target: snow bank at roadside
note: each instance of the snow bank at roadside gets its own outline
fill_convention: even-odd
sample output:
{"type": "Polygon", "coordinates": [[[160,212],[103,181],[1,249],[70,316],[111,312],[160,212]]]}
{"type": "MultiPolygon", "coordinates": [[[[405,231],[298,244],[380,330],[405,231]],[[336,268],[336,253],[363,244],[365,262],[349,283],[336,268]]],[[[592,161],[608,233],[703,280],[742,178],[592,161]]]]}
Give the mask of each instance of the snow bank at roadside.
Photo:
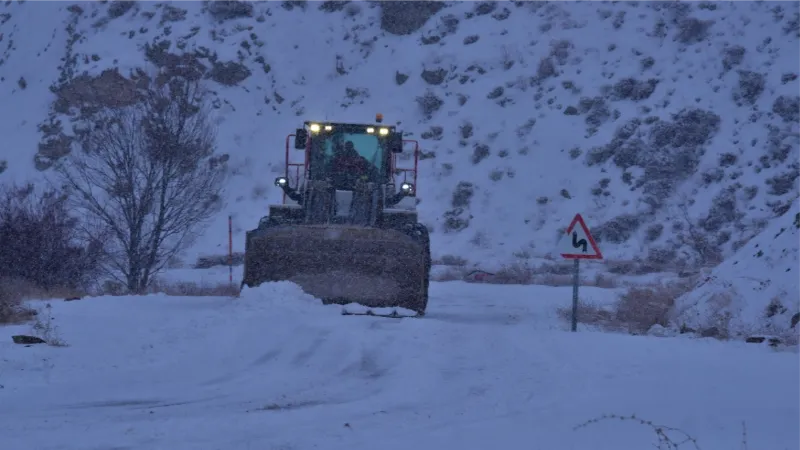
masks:
{"type": "Polygon", "coordinates": [[[767,227],[734,255],[715,268],[708,277],[701,279],[695,289],[680,297],[676,303],[676,322],[694,329],[707,330],[714,327],[732,337],[746,337],[753,334],[786,336],[797,335],[797,315],[800,308],[800,271],[798,241],[800,233],[800,200],[796,199],[786,213],[773,219],[767,227]]]}

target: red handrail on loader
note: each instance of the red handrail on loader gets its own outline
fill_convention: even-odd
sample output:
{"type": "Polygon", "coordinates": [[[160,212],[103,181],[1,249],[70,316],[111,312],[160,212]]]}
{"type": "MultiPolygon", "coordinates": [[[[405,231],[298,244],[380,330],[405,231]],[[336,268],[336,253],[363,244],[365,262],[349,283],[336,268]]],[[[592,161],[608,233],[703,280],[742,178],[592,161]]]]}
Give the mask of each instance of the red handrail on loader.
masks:
{"type": "MultiPolygon", "coordinates": [[[[290,162],[290,142],[292,137],[296,138],[296,134],[289,134],[286,139],[285,144],[285,176],[288,180],[292,180],[289,173],[290,171],[290,167],[294,167],[295,179],[295,186],[300,186],[300,167],[304,167],[304,174],[307,173],[308,167],[308,152],[310,151],[309,142],[306,142],[306,147],[304,157],[304,161],[301,163],[294,163],[290,162]]],[[[284,192],[282,196],[282,203],[286,205],[286,193],[284,192]]]]}
{"type": "Polygon", "coordinates": [[[393,153],[391,158],[392,172],[392,181],[395,181],[394,177],[396,173],[403,173],[404,177],[403,181],[407,181],[405,178],[405,174],[412,173],[413,179],[414,190],[417,191],[417,176],[418,170],[419,150],[419,146],[418,141],[414,140],[403,140],[404,145],[408,143],[414,145],[413,155],[414,159],[414,165],[413,169],[409,168],[396,168],[396,162],[397,154],[393,153]]]}

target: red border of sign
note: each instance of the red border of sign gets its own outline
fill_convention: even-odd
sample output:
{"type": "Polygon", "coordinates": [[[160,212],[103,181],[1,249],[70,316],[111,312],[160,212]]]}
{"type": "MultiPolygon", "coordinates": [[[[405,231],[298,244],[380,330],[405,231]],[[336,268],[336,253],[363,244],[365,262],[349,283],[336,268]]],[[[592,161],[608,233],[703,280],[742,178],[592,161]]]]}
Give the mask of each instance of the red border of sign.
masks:
{"type": "Polygon", "coordinates": [[[566,259],[603,259],[602,254],[596,242],[590,232],[581,215],[578,212],[565,232],[566,235],[570,235],[576,223],[579,224],[585,233],[589,241],[591,247],[595,253],[594,255],[575,254],[568,254],[562,253],[561,256],[566,259]]]}

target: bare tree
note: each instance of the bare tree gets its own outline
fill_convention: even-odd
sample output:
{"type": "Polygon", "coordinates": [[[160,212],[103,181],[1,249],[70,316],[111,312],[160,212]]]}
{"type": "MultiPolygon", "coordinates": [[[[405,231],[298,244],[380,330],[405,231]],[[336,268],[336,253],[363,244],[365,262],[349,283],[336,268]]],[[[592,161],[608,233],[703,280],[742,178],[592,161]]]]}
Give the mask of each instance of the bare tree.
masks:
{"type": "Polygon", "coordinates": [[[95,127],[81,145],[83,151],[73,152],[57,170],[66,187],[72,192],[74,207],[83,213],[85,232],[91,236],[106,236],[106,258],[109,274],[125,284],[129,292],[142,293],[172,257],[190,245],[221,206],[221,192],[224,181],[225,168],[214,155],[215,136],[201,88],[197,82],[174,77],[169,82],[150,87],[142,96],[141,101],[131,106],[105,110],[98,115],[95,127]]]}

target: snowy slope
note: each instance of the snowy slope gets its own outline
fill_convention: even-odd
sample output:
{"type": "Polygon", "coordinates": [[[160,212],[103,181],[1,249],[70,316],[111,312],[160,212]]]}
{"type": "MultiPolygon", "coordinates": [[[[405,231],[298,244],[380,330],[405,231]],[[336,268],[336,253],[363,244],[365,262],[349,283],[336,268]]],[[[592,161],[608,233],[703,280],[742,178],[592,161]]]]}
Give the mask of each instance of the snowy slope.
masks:
{"type": "Polygon", "coordinates": [[[715,268],[708,277],[704,278],[695,289],[681,297],[676,303],[677,321],[695,329],[707,329],[713,327],[728,331],[732,336],[769,335],[783,337],[796,336],[800,329],[792,325],[792,318],[800,312],[800,264],[798,246],[800,235],[800,200],[795,200],[787,213],[772,220],[766,228],[733,256],[715,268]]]}
{"type": "Polygon", "coordinates": [[[8,162],[0,182],[43,178],[32,162],[37,150],[40,169],[49,165],[43,154],[59,155],[60,144],[90,119],[89,109],[63,108],[50,88],[66,87],[84,72],[92,78],[115,66],[125,77],[138,68],[153,71],[158,58],[145,58],[145,44],[177,54],[188,54],[206,68],[218,115],[220,151],[230,154],[232,177],[226,191],[227,206],[199,244],[186,255],[190,262],[199,253],[222,253],[226,250],[228,213],[235,217],[235,250],[243,249],[243,235],[280,196],[272,181],[283,169],[283,138],[305,120],[370,121],[378,111],[424,144],[419,187],[421,220],[433,230],[433,256],[458,255],[485,266],[552,252],[560,231],[580,211],[600,238],[605,256],[612,259],[645,259],[657,265],[680,266],[685,262],[708,262],[733,253],[797,192],[798,3],[794,2],[665,3],[649,2],[545,2],[451,3],[407,36],[382,31],[379,2],[254,2],[234,19],[200,2],[159,3],[151,2],[6,2],[1,5],[0,102],[3,106],[0,132],[5,140],[0,159],[8,162]],[[687,237],[687,223],[700,227],[711,250],[699,252],[687,237]],[[238,68],[243,80],[221,84],[216,67],[238,68]]]}
{"type": "MultiPolygon", "coordinates": [[[[633,415],[691,433],[704,450],[740,449],[744,421],[749,448],[792,450],[797,448],[799,377],[796,352],[774,352],[767,347],[711,340],[654,338],[597,333],[581,329],[579,333],[567,333],[555,310],[570,303],[570,288],[471,285],[460,283],[433,283],[431,313],[423,319],[390,319],[340,316],[336,306],[323,307],[288,282],[245,291],[241,298],[103,297],[51,304],[54,321],[68,348],[11,345],[9,335],[27,331],[25,326],[0,328],[0,448],[22,450],[135,448],[183,450],[296,449],[505,449],[600,450],[646,448],[657,442],[654,431],[632,422],[608,421],[573,430],[576,425],[605,414],[633,415]]],[[[599,303],[614,301],[607,289],[584,289],[587,300],[599,303]]],[[[678,442],[678,433],[666,432],[678,442]]]]}

